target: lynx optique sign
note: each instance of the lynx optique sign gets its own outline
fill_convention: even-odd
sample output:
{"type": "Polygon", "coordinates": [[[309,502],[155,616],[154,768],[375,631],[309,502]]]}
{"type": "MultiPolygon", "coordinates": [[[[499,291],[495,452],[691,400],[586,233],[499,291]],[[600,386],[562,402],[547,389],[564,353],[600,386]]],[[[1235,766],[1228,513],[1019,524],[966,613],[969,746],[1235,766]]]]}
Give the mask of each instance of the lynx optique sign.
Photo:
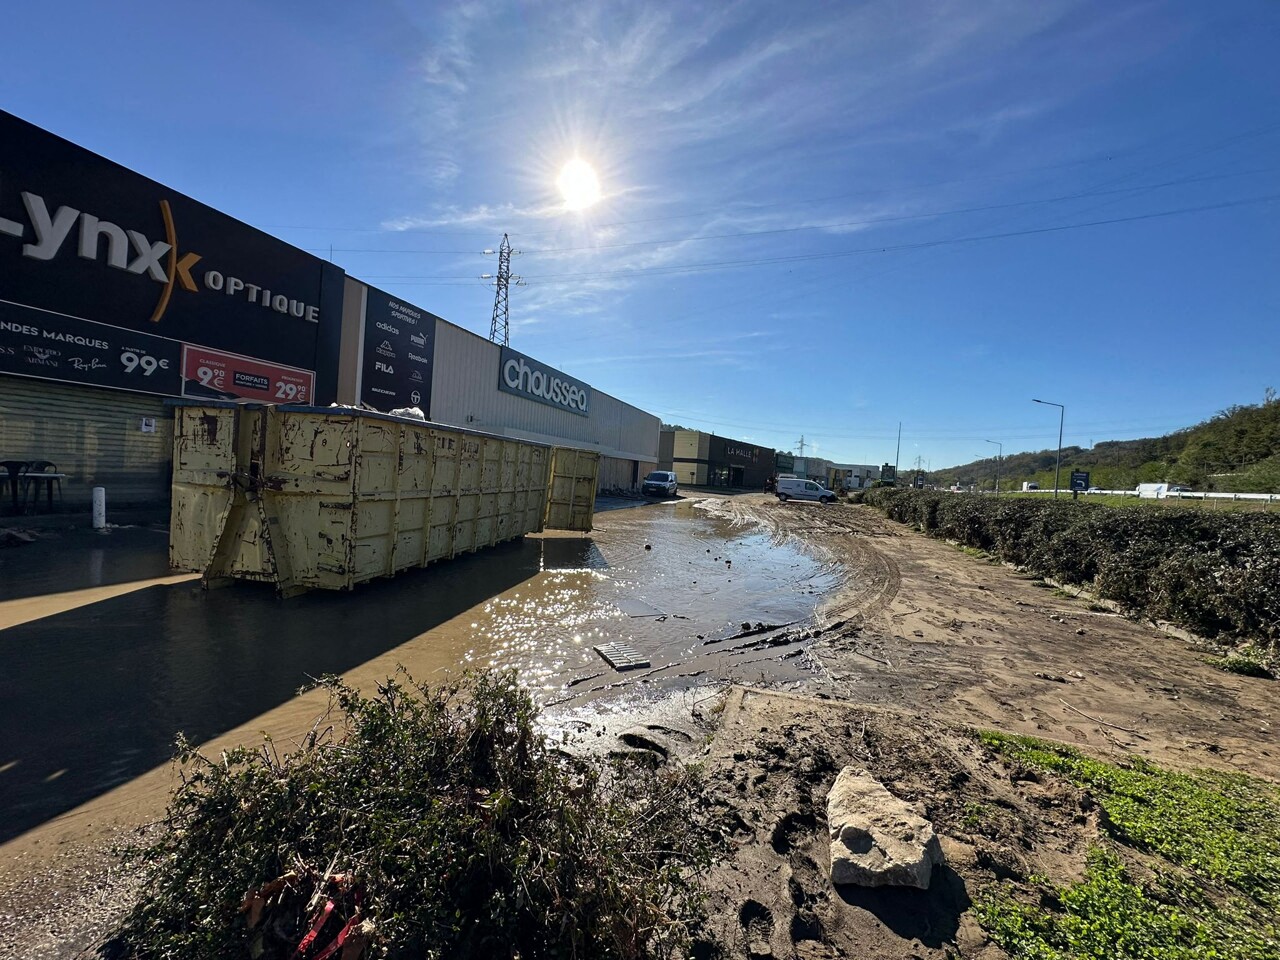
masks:
{"type": "MultiPolygon", "coordinates": [[[[0,371],[94,385],[161,393],[182,393],[181,347],[187,345],[257,361],[278,372],[314,372],[316,403],[334,400],[344,274],[341,269],[0,110],[0,371]],[[49,354],[38,363],[26,362],[38,347],[49,354]]],[[[204,394],[261,397],[261,372],[241,378],[252,385],[251,394],[240,394],[230,376],[224,390],[201,384],[204,394]]]]}
{"type": "Polygon", "coordinates": [[[589,416],[591,390],[588,385],[507,347],[502,347],[499,368],[499,390],[554,407],[584,417],[589,416]]]}

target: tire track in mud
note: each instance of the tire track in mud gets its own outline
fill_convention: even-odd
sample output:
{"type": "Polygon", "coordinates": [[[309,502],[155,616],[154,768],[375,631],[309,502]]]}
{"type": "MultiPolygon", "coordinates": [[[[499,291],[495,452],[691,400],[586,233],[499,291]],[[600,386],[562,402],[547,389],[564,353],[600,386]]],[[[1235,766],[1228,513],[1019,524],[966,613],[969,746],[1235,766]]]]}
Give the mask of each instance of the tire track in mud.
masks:
{"type": "Polygon", "coordinates": [[[809,550],[818,549],[842,569],[841,587],[821,605],[817,617],[818,626],[825,629],[838,622],[871,622],[886,610],[901,589],[901,572],[896,561],[870,543],[871,538],[898,535],[877,522],[876,515],[848,511],[841,507],[777,502],[761,497],[742,497],[701,501],[700,507],[738,524],[758,526],[776,538],[791,540],[809,550]]]}

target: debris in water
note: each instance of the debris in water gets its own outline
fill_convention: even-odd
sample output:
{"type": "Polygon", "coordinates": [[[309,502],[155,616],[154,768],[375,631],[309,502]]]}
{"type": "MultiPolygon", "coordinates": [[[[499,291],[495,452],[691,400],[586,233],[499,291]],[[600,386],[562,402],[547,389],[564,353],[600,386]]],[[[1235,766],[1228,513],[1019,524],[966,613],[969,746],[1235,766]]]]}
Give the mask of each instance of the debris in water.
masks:
{"type": "Polygon", "coordinates": [[[650,661],[646,658],[632,645],[620,641],[606,643],[593,647],[593,650],[616,670],[621,671],[650,667],[650,661]]]}

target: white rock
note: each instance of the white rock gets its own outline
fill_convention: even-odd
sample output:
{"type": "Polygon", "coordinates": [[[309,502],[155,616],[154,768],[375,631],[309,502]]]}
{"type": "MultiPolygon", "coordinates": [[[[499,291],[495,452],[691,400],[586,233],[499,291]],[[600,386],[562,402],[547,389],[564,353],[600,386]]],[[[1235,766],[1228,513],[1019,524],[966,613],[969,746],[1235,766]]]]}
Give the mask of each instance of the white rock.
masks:
{"type": "Polygon", "coordinates": [[[834,884],[852,884],[869,887],[888,886],[909,886],[928,889],[933,866],[942,861],[942,851],[931,824],[890,793],[875,779],[861,769],[846,767],[841,771],[827,797],[827,811],[831,840],[831,879],[834,884]]]}

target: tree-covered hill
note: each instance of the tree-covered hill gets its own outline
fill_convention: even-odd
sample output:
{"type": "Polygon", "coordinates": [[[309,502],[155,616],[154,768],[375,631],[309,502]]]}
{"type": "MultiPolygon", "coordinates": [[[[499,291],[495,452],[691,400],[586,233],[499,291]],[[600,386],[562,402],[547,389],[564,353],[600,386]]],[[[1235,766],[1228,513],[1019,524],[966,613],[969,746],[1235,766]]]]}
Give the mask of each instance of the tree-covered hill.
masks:
{"type": "MultiPolygon", "coordinates": [[[[1203,423],[1161,437],[1101,442],[1087,449],[1076,446],[1062,448],[1062,487],[1068,486],[1071,469],[1089,470],[1092,485],[1108,489],[1131,489],[1140,483],[1165,481],[1190,485],[1196,490],[1280,493],[1280,397],[1269,387],[1261,404],[1232,406],[1203,423]]],[[[1007,455],[1001,466],[1001,490],[1018,489],[1024,481],[1035,481],[1043,488],[1052,488],[1056,449],[1007,455]]],[[[930,479],[938,485],[977,484],[980,489],[993,489],[996,472],[995,457],[933,472],[930,479]]]]}

